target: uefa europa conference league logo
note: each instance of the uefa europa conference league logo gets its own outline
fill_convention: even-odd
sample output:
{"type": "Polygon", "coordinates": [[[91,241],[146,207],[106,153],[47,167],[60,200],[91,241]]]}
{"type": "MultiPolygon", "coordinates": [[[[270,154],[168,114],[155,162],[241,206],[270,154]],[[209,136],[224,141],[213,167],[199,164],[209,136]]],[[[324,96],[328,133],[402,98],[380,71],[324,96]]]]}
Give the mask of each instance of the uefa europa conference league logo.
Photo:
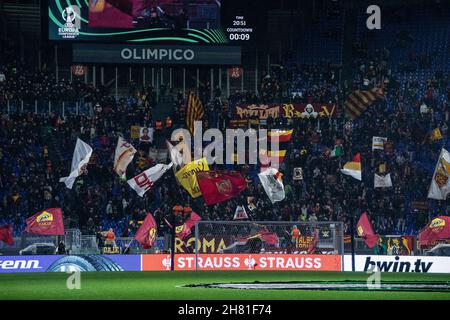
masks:
{"type": "Polygon", "coordinates": [[[79,34],[79,30],[81,27],[81,21],[80,8],[76,5],[70,5],[63,10],[61,14],[64,21],[63,27],[58,28],[58,34],[63,38],[67,39],[71,39],[76,38],[79,34]]]}

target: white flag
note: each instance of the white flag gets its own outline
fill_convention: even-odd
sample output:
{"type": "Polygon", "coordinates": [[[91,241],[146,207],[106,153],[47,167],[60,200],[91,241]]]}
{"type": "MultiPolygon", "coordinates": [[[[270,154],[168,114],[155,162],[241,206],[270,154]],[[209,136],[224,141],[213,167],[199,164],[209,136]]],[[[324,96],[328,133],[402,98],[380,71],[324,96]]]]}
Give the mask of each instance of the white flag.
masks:
{"type": "Polygon", "coordinates": [[[168,165],[162,164],[158,164],[148,169],[140,174],[129,180],[127,182],[137,193],[142,198],[146,192],[151,189],[156,181],[168,170],[172,167],[172,162],[168,165]]]}
{"type": "Polygon", "coordinates": [[[383,176],[375,173],[374,176],[374,188],[383,188],[392,187],[392,181],[390,175],[391,174],[388,174],[383,176]]]}
{"type": "Polygon", "coordinates": [[[257,174],[262,184],[265,191],[272,203],[274,203],[278,201],[282,201],[285,197],[284,186],[282,180],[282,175],[277,169],[273,168],[267,168],[264,172],[257,174]]]}
{"type": "Polygon", "coordinates": [[[60,178],[59,182],[64,182],[67,188],[71,189],[77,177],[84,173],[86,171],[86,167],[89,161],[92,154],[93,150],[90,146],[78,138],[77,141],[74,152],[71,167],[71,171],[69,176],[60,178]]]}
{"type": "Polygon", "coordinates": [[[248,215],[244,207],[242,206],[237,206],[233,219],[234,220],[238,220],[249,219],[248,215]]]}
{"type": "Polygon", "coordinates": [[[383,137],[379,137],[373,136],[372,143],[372,151],[375,150],[384,150],[384,143],[387,142],[387,138],[383,137]]]}
{"type": "Polygon", "coordinates": [[[450,191],[450,153],[446,149],[442,148],[438,161],[436,165],[429,190],[428,197],[429,198],[440,200],[445,200],[447,196],[450,191]]]}
{"type": "Polygon", "coordinates": [[[134,156],[137,151],[133,146],[121,137],[119,136],[117,146],[115,151],[114,166],[114,170],[121,178],[126,179],[126,171],[127,167],[132,161],[134,156]]]}
{"type": "Polygon", "coordinates": [[[174,170],[178,171],[183,165],[183,156],[170,142],[166,140],[166,142],[171,160],[171,161],[174,165],[174,170]]]}

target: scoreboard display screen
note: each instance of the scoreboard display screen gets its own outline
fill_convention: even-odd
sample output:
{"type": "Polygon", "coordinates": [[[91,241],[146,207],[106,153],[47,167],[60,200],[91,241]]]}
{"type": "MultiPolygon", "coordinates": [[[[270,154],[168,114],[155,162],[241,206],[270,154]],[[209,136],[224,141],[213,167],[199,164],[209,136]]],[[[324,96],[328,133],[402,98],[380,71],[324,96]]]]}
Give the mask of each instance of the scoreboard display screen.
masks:
{"type": "Polygon", "coordinates": [[[242,44],[253,40],[254,34],[253,22],[256,20],[251,11],[245,5],[233,0],[49,0],[48,13],[49,39],[61,41],[136,43],[158,43],[196,44],[207,45],[242,44]]]}

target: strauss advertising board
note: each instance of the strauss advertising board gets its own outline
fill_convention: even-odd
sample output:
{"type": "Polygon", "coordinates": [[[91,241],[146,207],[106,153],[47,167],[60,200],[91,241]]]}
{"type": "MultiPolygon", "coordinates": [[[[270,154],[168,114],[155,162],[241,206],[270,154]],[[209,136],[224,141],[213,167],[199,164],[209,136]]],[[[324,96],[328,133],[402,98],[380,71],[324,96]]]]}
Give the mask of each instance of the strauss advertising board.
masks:
{"type": "MultiPolygon", "coordinates": [[[[0,273],[36,272],[111,271],[169,271],[171,266],[171,257],[167,254],[146,254],[144,255],[66,255],[6,256],[0,256],[0,273]]],[[[351,271],[351,255],[345,255],[343,260],[341,255],[273,254],[199,254],[198,270],[210,271],[214,270],[233,271],[240,270],[275,271],[343,271],[351,271]]],[[[378,270],[382,272],[450,273],[450,257],[418,256],[390,256],[368,255],[356,255],[356,271],[363,272],[378,270]]],[[[196,270],[195,254],[175,254],[175,270],[182,271],[196,270]]]]}
{"type": "MultiPolygon", "coordinates": [[[[205,270],[209,271],[216,270],[224,270],[228,271],[239,270],[256,270],[263,271],[267,270],[292,271],[296,270],[301,271],[341,271],[341,256],[337,255],[303,255],[287,254],[283,255],[275,254],[200,254],[198,262],[198,270],[205,270]]],[[[142,255],[142,271],[170,270],[171,263],[171,259],[170,255],[162,254],[156,254],[152,255],[142,255]]],[[[176,270],[196,270],[195,259],[195,255],[189,254],[180,254],[175,256],[175,261],[174,265],[176,270]]]]}

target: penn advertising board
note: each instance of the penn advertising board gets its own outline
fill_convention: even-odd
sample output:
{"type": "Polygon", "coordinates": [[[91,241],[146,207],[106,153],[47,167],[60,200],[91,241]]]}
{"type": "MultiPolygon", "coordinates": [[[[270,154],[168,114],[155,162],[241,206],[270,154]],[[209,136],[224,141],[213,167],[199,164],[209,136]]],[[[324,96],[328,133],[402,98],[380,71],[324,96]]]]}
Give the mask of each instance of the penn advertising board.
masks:
{"type": "Polygon", "coordinates": [[[34,256],[0,256],[0,273],[33,272],[56,272],[79,271],[141,271],[141,255],[36,255],[34,256]]]}

